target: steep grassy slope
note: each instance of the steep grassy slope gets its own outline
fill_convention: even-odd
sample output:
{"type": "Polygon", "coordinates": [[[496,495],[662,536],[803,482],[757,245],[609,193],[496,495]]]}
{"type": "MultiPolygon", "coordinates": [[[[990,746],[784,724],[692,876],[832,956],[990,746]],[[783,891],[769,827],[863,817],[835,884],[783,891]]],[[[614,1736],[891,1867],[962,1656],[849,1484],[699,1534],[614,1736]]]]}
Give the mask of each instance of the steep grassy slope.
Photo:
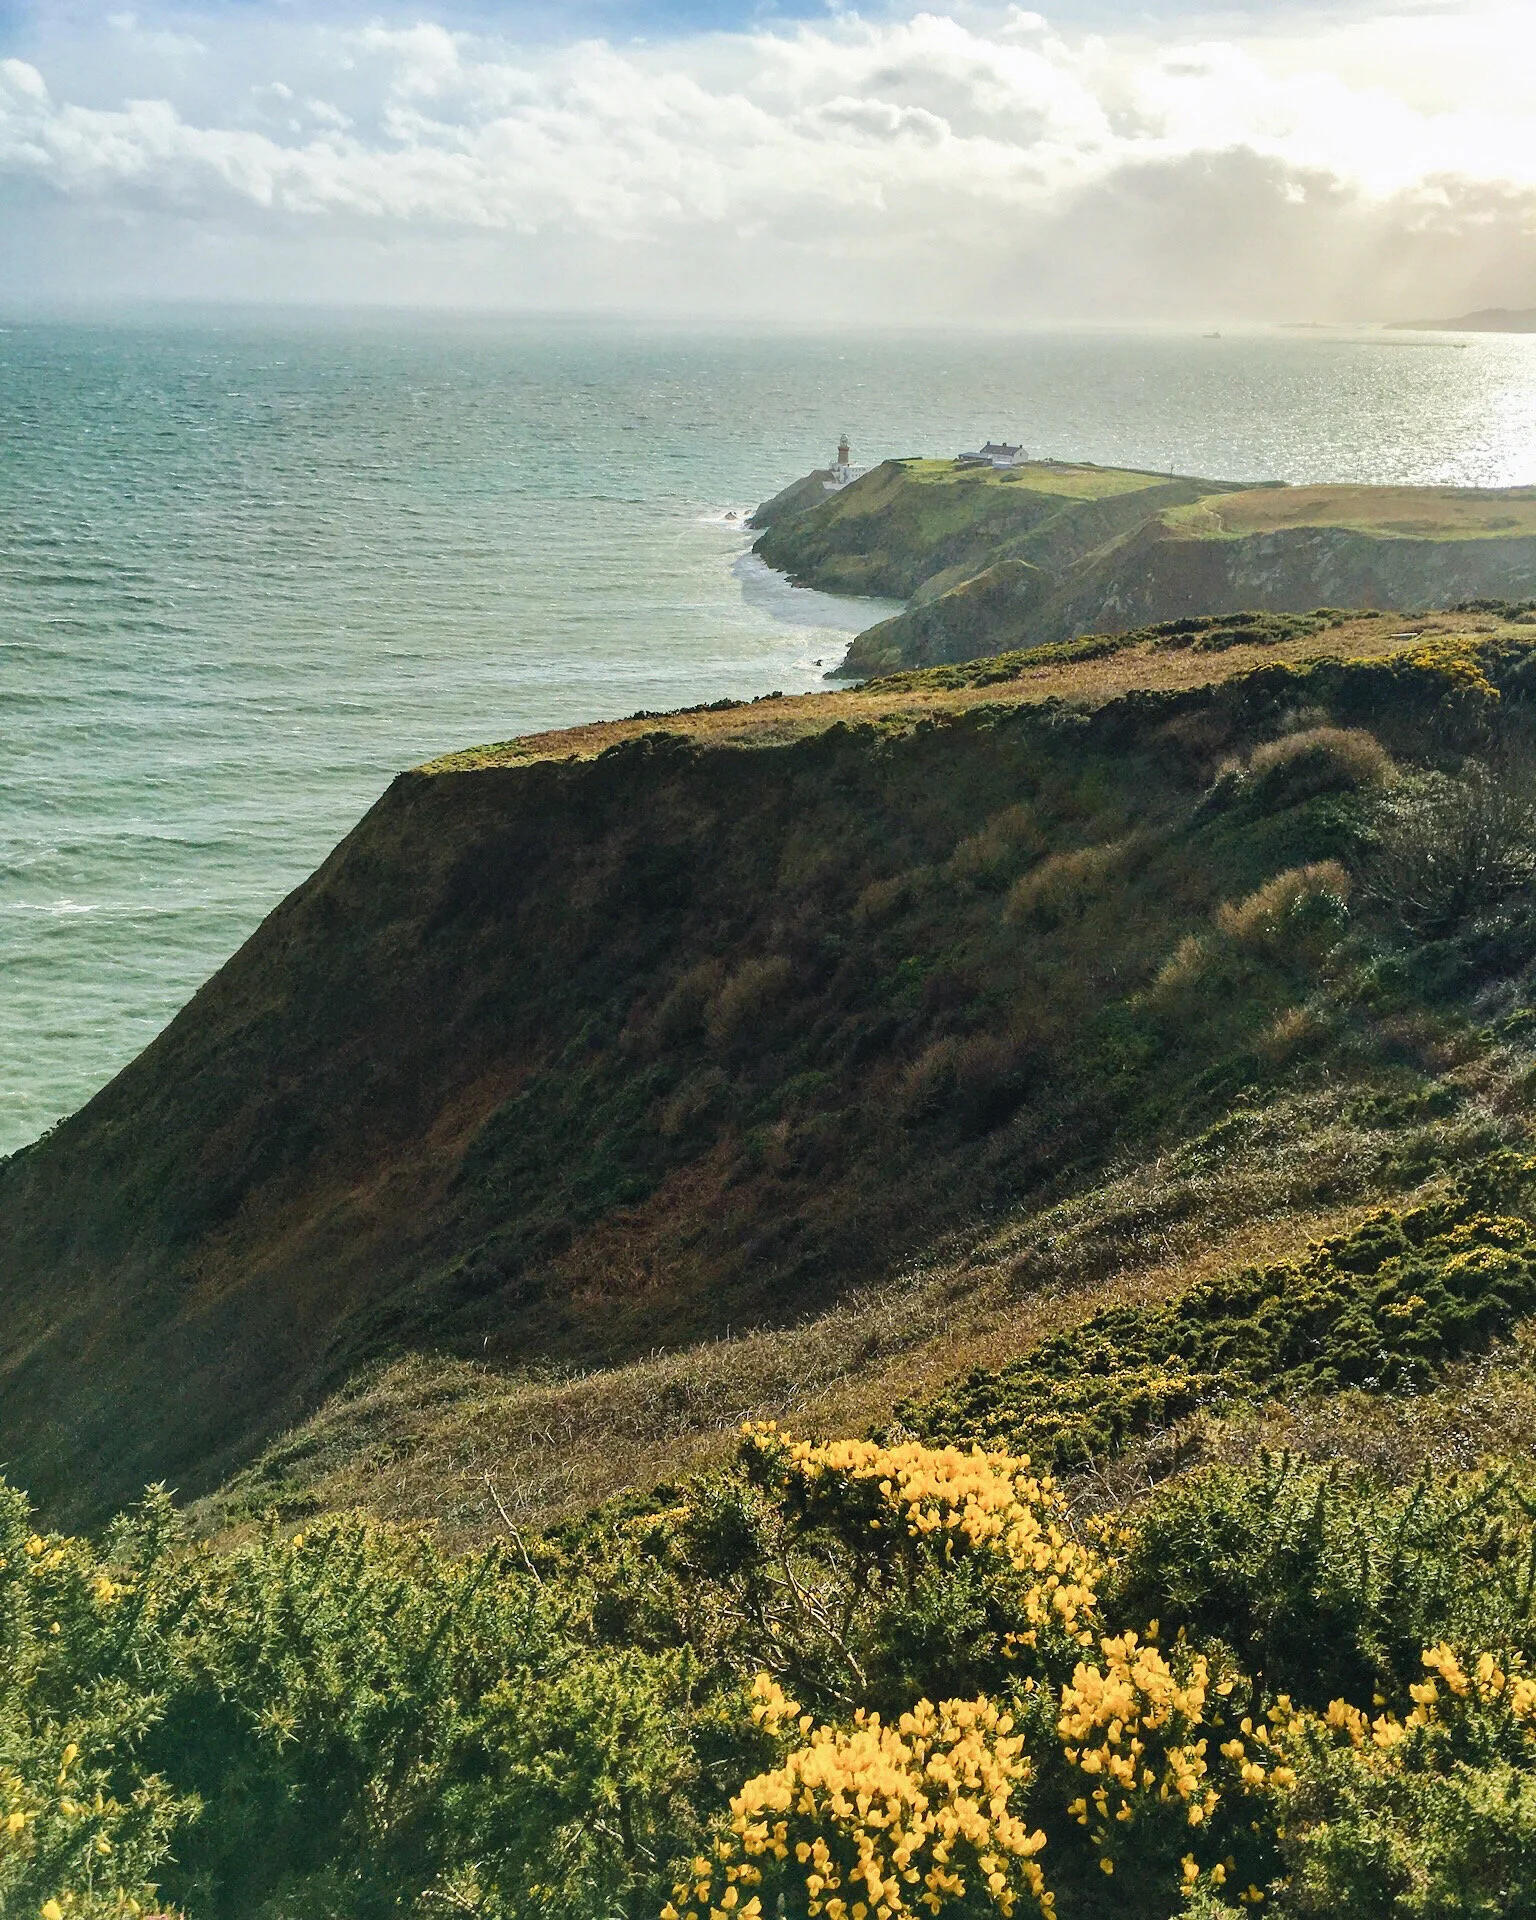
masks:
{"type": "Polygon", "coordinates": [[[1536,596],[1536,491],[1432,488],[1256,487],[1042,463],[1000,474],[934,461],[892,461],[835,496],[783,495],[757,551],[797,581],[833,591],[891,593],[912,599],[910,608],[857,637],[841,670],[861,676],[944,663],[1192,616],[1253,610],[1297,612],[1319,606],[1384,607],[1413,611],[1485,598],[1520,600],[1536,596]]]}
{"type": "Polygon", "coordinates": [[[768,526],[755,551],[797,582],[830,591],[894,596],[933,595],[998,559],[1010,558],[1052,570],[1067,566],[1110,539],[1131,530],[1165,507],[1188,504],[1225,490],[1224,483],[1041,461],[1004,472],[935,460],[886,461],[846,488],[820,499],[791,489],[761,510],[757,521],[768,526]]]}
{"type": "MultiPolygon", "coordinates": [[[[513,1425],[561,1369],[613,1368],[745,1328],[788,1327],[835,1307],[870,1363],[841,1368],[838,1405],[879,1407],[932,1373],[943,1349],[885,1340],[858,1298],[982,1223],[1019,1223],[1222,1124],[1233,1107],[1293,1095],[1326,1176],[1231,1204],[1218,1235],[1262,1234],[1289,1209],[1329,1226],[1371,1194],[1403,1191],[1518,1131],[1520,1073],[1468,1038],[1471,996],[1517,1003],[1536,932],[1501,866],[1473,923],[1405,932],[1367,900],[1375,823],[1408,797],[1475,792],[1455,778],[1467,753],[1524,755],[1530,631],[1484,616],[1410,643],[1384,622],[1135,635],[1097,659],[995,661],[843,694],[640,720],[467,754],[403,779],[142,1057],[70,1123],[0,1171],[0,1451],[55,1513],[91,1516],[154,1476],[203,1493],[367,1365],[405,1364],[384,1394],[367,1469],[352,1438],[307,1479],[270,1459],[251,1494],[382,1467],[427,1406],[434,1435],[492,1401],[513,1425]],[[1349,1117],[1355,1107],[1460,1072],[1465,1119],[1417,1157],[1349,1117]]],[[[986,1302],[954,1328],[956,1364],[1004,1355],[1008,1313],[986,1302]]],[[[349,1428],[345,1401],[316,1433],[349,1428]]],[[[702,1424],[681,1419],[684,1457],[702,1424]]]]}

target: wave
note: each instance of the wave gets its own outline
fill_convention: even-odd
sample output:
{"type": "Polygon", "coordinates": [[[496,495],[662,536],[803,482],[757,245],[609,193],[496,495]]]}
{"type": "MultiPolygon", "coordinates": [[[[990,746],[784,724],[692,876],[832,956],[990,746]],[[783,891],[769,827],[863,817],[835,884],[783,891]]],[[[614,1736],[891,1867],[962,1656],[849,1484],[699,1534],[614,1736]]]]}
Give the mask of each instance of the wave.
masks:
{"type": "Polygon", "coordinates": [[[856,634],[903,610],[901,601],[870,597],[833,595],[792,584],[787,576],[770,567],[750,551],[739,556],[732,568],[741,585],[743,595],[756,609],[785,624],[849,635],[856,634]]]}

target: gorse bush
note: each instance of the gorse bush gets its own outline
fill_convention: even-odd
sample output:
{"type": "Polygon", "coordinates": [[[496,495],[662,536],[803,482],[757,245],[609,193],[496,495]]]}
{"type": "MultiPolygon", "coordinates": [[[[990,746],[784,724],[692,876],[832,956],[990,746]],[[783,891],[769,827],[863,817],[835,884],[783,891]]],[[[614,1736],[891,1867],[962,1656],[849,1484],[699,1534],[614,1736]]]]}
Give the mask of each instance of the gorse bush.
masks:
{"type": "Polygon", "coordinates": [[[1112,1451],[1132,1435],[1172,1423],[1202,1405],[1263,1393],[1361,1386],[1393,1392],[1426,1385],[1434,1366],[1502,1335],[1536,1306],[1536,1231],[1516,1208],[1536,1183],[1536,1161],[1501,1153],[1458,1178],[1446,1198],[1406,1210],[1380,1208],[1352,1232],[1319,1242],[1301,1259],[1201,1284],[1167,1304],[1110,1308],[998,1370],[978,1370],[935,1396],[898,1406],[896,1418],[918,1434],[1007,1444],[1065,1466],[1112,1451]]]}
{"type": "Polygon", "coordinates": [[[1019,1456],[858,1440],[813,1445],[761,1427],[746,1434],[734,1470],[510,1551],[445,1558],[425,1538],[346,1520],[213,1553],[179,1543],[163,1501],[153,1501],[97,1554],[83,1543],[27,1534],[24,1503],[9,1494],[0,1912],[49,1920],[162,1911],[261,1916],[470,1915],[581,1920],[895,1920],[939,1914],[1151,1919],[1268,1906],[1297,1915],[1356,1900],[1368,1914],[1519,1913],[1536,1763],[1533,1502],[1509,1474],[1373,1500],[1288,1461],[1198,1476],[1121,1519],[1074,1523],[1063,1493],[1019,1456]]]}
{"type": "MultiPolygon", "coordinates": [[[[789,1752],[780,1768],[752,1779],[732,1801],[729,1836],[713,1858],[701,1855],[662,1912],[662,1920],[710,1920],[722,1912],[750,1920],[774,1912],[849,1920],[856,1913],[882,1920],[909,1914],[990,1910],[1007,1920],[1021,1907],[1048,1915],[1055,1909],[1036,1858],[1048,1841],[1015,1811],[1032,1769],[1011,1715],[984,1698],[973,1701],[920,1702],[891,1726],[858,1708],[849,1728],[801,1726],[810,1742],[789,1752]]],[[[760,1676],[755,1711],[774,1731],[796,1712],[796,1704],[760,1676]]]]}
{"type": "Polygon", "coordinates": [[[54,1920],[126,1920],[152,1908],[170,1834],[196,1812],[195,1800],[174,1790],[145,1760],[144,1739],[156,1720],[182,1582],[164,1571],[164,1548],[174,1529],[167,1503],[159,1497],[119,1525],[101,1557],[80,1541],[43,1537],[34,1531],[24,1498],[0,1483],[0,1912],[54,1920]]]}
{"type": "Polygon", "coordinates": [[[1223,1648],[1259,1688],[1320,1710],[1332,1697],[1399,1697],[1421,1677],[1420,1650],[1445,1635],[1463,1645],[1524,1643],[1532,1630],[1536,1583],[1531,1495],[1508,1471],[1489,1471],[1458,1481],[1423,1480],[1410,1489],[1385,1493],[1361,1473],[1321,1467],[1280,1455],[1241,1472],[1217,1466],[1194,1474],[1147,1506],[1115,1571],[1108,1603],[1116,1614],[1146,1615],[1207,1648],[1223,1648]]]}

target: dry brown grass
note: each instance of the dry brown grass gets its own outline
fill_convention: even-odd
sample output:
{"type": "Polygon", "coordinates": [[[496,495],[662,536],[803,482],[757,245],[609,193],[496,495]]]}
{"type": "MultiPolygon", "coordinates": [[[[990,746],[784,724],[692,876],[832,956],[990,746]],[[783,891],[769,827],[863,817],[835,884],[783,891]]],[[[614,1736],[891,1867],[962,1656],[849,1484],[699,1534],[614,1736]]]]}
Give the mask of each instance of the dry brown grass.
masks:
{"type": "Polygon", "coordinates": [[[1005,916],[1012,921],[1038,921],[1053,925],[1080,915],[1108,884],[1136,860],[1139,844],[1135,836],[1052,855],[1020,877],[1009,892],[1005,916]]]}
{"type": "Polygon", "coordinates": [[[1238,946],[1253,947],[1269,944],[1280,934],[1289,916],[1310,900],[1327,898],[1346,906],[1352,889],[1351,876],[1338,861],[1330,860],[1283,871],[1240,902],[1226,902],[1217,909],[1216,920],[1219,930],[1238,946]]]}
{"type": "MultiPolygon", "coordinates": [[[[545,1525],[629,1489],[645,1489],[723,1460],[743,1421],[772,1418],[811,1435],[866,1431],[885,1422],[900,1399],[925,1396],[972,1367],[995,1367],[1106,1306],[1161,1299],[1235,1266],[1290,1258],[1315,1236],[1348,1228],[1379,1190],[1382,1136],[1341,1121],[1325,1095],[1281,1102],[1214,1147],[1173,1152],[1075,1198],[996,1226],[983,1241],[949,1247],[922,1266],[795,1327],[749,1331],[693,1348],[563,1378],[507,1375],[463,1361],[417,1355],[364,1378],[270,1448],[259,1463],[196,1512],[199,1525],[212,1532],[240,1525],[270,1505],[290,1515],[363,1506],[386,1518],[435,1522],[450,1543],[481,1539],[498,1525],[490,1485],[518,1524],[545,1525]]],[[[1489,1110],[1469,1107],[1466,1125],[1487,1125],[1489,1110]]]]}
{"type": "Polygon", "coordinates": [[[1327,1031],[1316,1012],[1308,1008],[1297,1006],[1282,1011],[1261,1034],[1255,1044],[1260,1055],[1277,1064],[1290,1059],[1318,1042],[1327,1031]]]}
{"type": "Polygon", "coordinates": [[[979,832],[960,841],[947,864],[950,875],[981,885],[993,884],[1019,861],[1042,854],[1047,844],[1046,838],[1030,807],[1016,804],[994,815],[979,832]]]}
{"type": "Polygon", "coordinates": [[[783,999],[791,984],[792,970],[789,961],[780,954],[750,958],[733,971],[710,1001],[705,1014],[705,1026],[711,1040],[717,1045],[725,1045],[760,1018],[762,1014],[783,999]]]}
{"type": "Polygon", "coordinates": [[[1395,763],[1373,734],[1366,730],[1316,726],[1285,735],[1257,747],[1249,757],[1247,769],[1251,777],[1270,785],[1283,782],[1288,797],[1298,799],[1313,793],[1391,784],[1397,773],[1395,763]]]}
{"type": "Polygon", "coordinates": [[[1172,995],[1192,986],[1203,976],[1210,958],[1206,942],[1198,935],[1191,934],[1184,937],[1156,975],[1153,984],[1153,993],[1158,996],[1172,995]]]}
{"type": "Polygon", "coordinates": [[[1385,612],[1348,620],[1322,634],[1265,645],[1237,646],[1218,654],[1159,649],[1150,641],[1098,659],[1024,668],[1015,679],[976,687],[943,690],[890,688],[883,682],[871,692],[852,689],[755,702],[719,711],[699,711],[598,723],[472,748],[427,763],[420,772],[449,773],[542,760],[589,759],[622,743],[660,732],[712,746],[765,747],[788,744],[837,724],[907,726],[929,716],[1054,699],[1096,708],[1137,689],[1184,690],[1215,684],[1257,667],[1330,658],[1366,659],[1410,652],[1427,637],[1450,639],[1502,636],[1528,644],[1531,630],[1482,616],[1427,615],[1406,624],[1402,615],[1385,612]]]}

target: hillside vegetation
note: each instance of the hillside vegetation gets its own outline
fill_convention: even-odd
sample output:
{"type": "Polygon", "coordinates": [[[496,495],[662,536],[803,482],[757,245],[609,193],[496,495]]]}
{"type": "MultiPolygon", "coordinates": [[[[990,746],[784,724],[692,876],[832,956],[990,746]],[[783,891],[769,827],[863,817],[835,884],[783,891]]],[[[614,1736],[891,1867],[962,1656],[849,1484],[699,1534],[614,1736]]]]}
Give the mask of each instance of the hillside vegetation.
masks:
{"type": "Polygon", "coordinates": [[[759,555],[799,583],[839,592],[891,594],[910,599],[909,609],[857,636],[840,671],[861,676],[957,661],[1188,617],[1256,610],[1295,614],[1323,605],[1421,610],[1482,597],[1517,599],[1536,594],[1536,493],[1532,489],[1248,485],[1045,462],[997,472],[944,461],[890,460],[839,492],[793,488],[760,511],[759,555]]]}
{"type": "MultiPolygon", "coordinates": [[[[411,1458],[470,1529],[493,1512],[481,1480],[501,1443],[468,1441],[447,1478],[420,1421],[506,1433],[567,1375],[626,1368],[757,1329],[803,1329],[832,1309],[851,1327],[910,1272],[974,1265],[992,1223],[1035,1220],[1195,1141],[1237,1108],[1294,1098],[1300,1151],[1282,1192],[1263,1179],[1228,1202],[1221,1230],[1238,1235],[1402,1190],[1509,1135],[1520,1102],[1496,1086],[1505,1056],[1465,1040],[1476,994],[1517,1002],[1527,956],[1520,861],[1476,877],[1469,900],[1403,925],[1410,883],[1386,880],[1393,834],[1485,794],[1462,770],[1523,752],[1530,630],[1484,611],[1405,636],[1386,621],[1201,622],[820,696],[631,722],[462,756],[400,780],[370,816],[129,1070],[68,1124],[1,1170],[4,1458],[57,1517],[90,1520],[158,1477],[201,1497],[248,1468],[267,1491],[303,1500],[311,1472],[357,1487],[356,1397],[370,1408],[362,1447],[411,1513],[431,1508],[411,1458]],[[1355,1106],[1465,1073],[1430,1159],[1393,1162],[1390,1129],[1351,1149],[1355,1106]],[[313,1415],[317,1437],[258,1465],[263,1449],[313,1415]]],[[[823,1387],[852,1410],[863,1370],[905,1393],[922,1344],[871,1337],[869,1365],[823,1387]]],[[[650,1423],[653,1461],[721,1445],[719,1413],[650,1423]]],[[[958,1355],[1014,1309],[977,1298],[946,1329],[958,1355]]]]}
{"type": "Polygon", "coordinates": [[[1536,634],[1523,608],[1484,605],[1413,620],[1319,610],[1187,617],[874,680],[855,691],[715,706],[467,750],[405,777],[140,1059],[69,1123],[0,1170],[0,1913],[35,1920],[363,1920],[469,1914],[488,1920],[1322,1920],[1519,1920],[1536,1901],[1536,634]]]}

